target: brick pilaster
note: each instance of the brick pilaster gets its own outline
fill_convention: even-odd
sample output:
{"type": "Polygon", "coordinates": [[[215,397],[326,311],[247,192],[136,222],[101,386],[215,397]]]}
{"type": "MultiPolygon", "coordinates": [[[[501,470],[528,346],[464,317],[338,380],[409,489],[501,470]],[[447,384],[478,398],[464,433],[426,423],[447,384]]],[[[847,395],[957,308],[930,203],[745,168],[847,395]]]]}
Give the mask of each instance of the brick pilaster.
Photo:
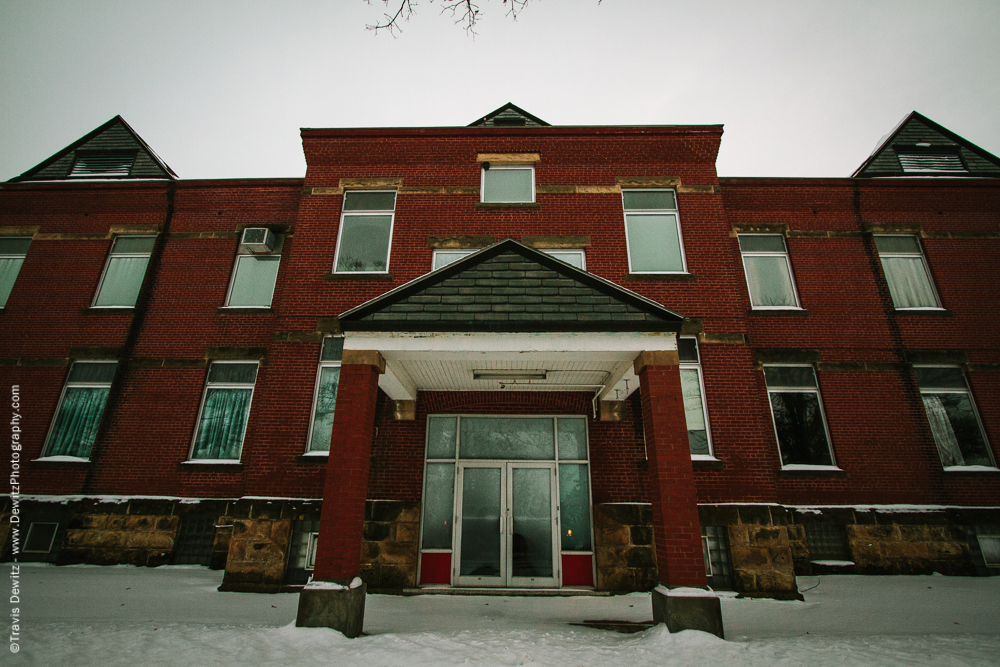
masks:
{"type": "Polygon", "coordinates": [[[687,434],[684,405],[676,356],[668,353],[644,353],[635,363],[639,378],[654,526],[653,530],[659,582],[671,587],[681,586],[702,587],[707,586],[694,477],[687,434]]]}
{"type": "Polygon", "coordinates": [[[380,369],[377,365],[359,363],[342,365],[332,429],[332,438],[324,488],[319,540],[314,573],[315,578],[321,580],[348,579],[360,574],[362,539],[372,443],[380,369]]]}

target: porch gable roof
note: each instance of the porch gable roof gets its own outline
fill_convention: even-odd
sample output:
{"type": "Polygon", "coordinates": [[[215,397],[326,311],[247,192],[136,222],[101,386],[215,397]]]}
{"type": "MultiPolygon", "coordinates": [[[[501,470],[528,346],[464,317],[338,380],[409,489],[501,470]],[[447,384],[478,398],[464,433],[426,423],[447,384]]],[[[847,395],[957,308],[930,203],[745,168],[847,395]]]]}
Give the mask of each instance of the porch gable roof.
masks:
{"type": "Polygon", "coordinates": [[[655,302],[606,280],[511,239],[506,239],[390,291],[340,315],[340,327],[344,331],[455,332],[678,332],[684,318],[655,302]]]}

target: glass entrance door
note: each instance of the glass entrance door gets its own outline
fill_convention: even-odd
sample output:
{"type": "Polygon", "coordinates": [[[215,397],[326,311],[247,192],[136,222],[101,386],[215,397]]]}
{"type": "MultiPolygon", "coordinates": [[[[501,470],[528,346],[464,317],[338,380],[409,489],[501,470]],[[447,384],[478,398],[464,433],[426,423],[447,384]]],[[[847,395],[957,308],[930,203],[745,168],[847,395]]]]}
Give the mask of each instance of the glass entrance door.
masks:
{"type": "Polygon", "coordinates": [[[458,472],[457,514],[455,543],[456,565],[456,585],[469,586],[557,587],[559,578],[556,557],[558,550],[556,539],[559,533],[557,524],[556,465],[548,462],[508,462],[476,461],[459,463],[458,472]]]}

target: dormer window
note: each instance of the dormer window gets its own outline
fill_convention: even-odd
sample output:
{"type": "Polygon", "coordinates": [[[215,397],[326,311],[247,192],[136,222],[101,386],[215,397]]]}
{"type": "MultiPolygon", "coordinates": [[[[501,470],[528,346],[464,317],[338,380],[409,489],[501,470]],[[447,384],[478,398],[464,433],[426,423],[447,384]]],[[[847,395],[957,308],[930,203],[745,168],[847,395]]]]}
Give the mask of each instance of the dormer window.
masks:
{"type": "Polygon", "coordinates": [[[929,143],[917,144],[909,149],[897,149],[898,159],[904,173],[967,173],[968,169],[964,165],[958,152],[950,150],[933,149],[929,143]]]}
{"type": "Polygon", "coordinates": [[[100,151],[96,152],[84,151],[78,151],[74,164],[69,174],[70,177],[127,177],[130,173],[137,154],[133,151],[100,151]]]}

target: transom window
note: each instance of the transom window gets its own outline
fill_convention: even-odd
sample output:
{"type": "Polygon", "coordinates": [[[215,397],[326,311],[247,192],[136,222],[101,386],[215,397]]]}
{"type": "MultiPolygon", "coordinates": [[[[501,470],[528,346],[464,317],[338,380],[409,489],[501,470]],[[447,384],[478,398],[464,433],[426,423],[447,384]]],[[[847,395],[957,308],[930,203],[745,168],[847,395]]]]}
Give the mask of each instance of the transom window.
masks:
{"type": "MultiPolygon", "coordinates": [[[[580,269],[586,270],[585,261],[585,252],[581,249],[551,249],[539,248],[540,251],[580,269]]],[[[477,251],[479,249],[449,249],[445,250],[434,250],[433,256],[432,270],[436,270],[455,262],[477,251]]]]}
{"type": "Polygon", "coordinates": [[[673,190],[622,190],[629,264],[631,273],[686,273],[686,266],[677,211],[676,195],[673,190]]]}
{"type": "Polygon", "coordinates": [[[258,368],[258,362],[213,362],[209,370],[190,458],[191,461],[214,461],[239,462],[258,368]]]}
{"type": "Polygon", "coordinates": [[[66,381],[44,451],[44,457],[68,457],[88,459],[97,434],[116,369],[116,361],[79,361],[73,363],[66,381]]]}
{"type": "Polygon", "coordinates": [[[31,237],[0,237],[0,308],[4,308],[26,256],[31,241],[31,237]]]}
{"type": "Polygon", "coordinates": [[[875,240],[882,266],[894,305],[897,310],[912,309],[940,309],[941,305],[933,285],[928,267],[918,239],[913,235],[876,235],[875,240]]]}
{"type": "Polygon", "coordinates": [[[963,466],[979,466],[996,467],[970,390],[963,371],[958,367],[934,366],[915,366],[914,370],[927,416],[941,460],[945,468],[963,466]]]}
{"type": "Polygon", "coordinates": [[[834,466],[833,455],[815,373],[813,366],[797,365],[770,365],[763,367],[770,405],[783,469],[789,469],[834,466]]]}
{"type": "Polygon", "coordinates": [[[155,236],[130,236],[116,236],[110,253],[93,303],[93,307],[110,307],[133,308],[142,285],[148,263],[155,241],[155,236]]]}
{"type": "Polygon", "coordinates": [[[690,451],[693,458],[706,459],[713,458],[712,445],[708,423],[703,378],[700,361],[698,344],[696,338],[679,338],[678,347],[680,362],[680,373],[690,451]]]}
{"type": "Polygon", "coordinates": [[[309,433],[307,453],[327,454],[331,448],[332,429],[344,343],[344,338],[329,336],[324,338],[321,351],[321,356],[314,393],[313,415],[309,433]]]}
{"type": "Polygon", "coordinates": [[[481,170],[481,202],[486,203],[531,203],[535,201],[534,165],[502,164],[495,164],[481,170]]]}
{"type": "Polygon", "coordinates": [[[799,303],[792,275],[790,263],[784,237],[779,234],[742,234],[738,237],[752,309],[778,309],[799,308],[799,303]]]}
{"type": "Polygon", "coordinates": [[[340,273],[363,272],[388,272],[396,195],[396,191],[345,191],[334,271],[340,273]]]}

